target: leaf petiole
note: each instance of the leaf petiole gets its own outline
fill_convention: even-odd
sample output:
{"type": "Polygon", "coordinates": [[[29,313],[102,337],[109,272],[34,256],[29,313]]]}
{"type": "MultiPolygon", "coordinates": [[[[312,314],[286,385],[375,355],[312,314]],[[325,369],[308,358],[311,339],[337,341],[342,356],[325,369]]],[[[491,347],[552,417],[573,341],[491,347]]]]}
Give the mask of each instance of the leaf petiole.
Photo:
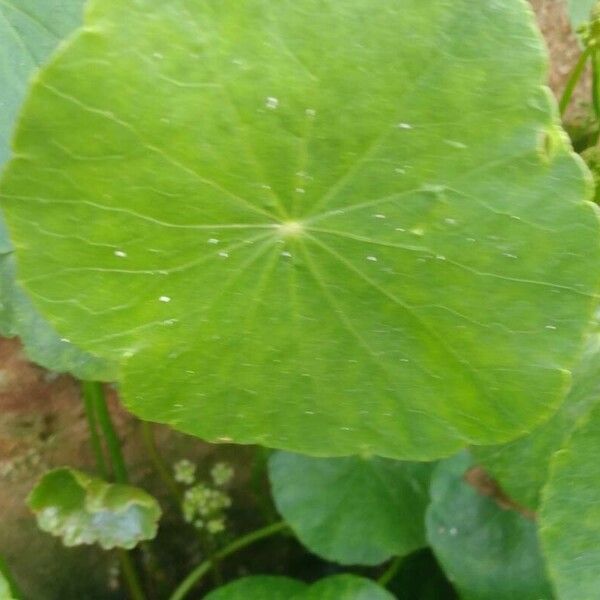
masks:
{"type": "Polygon", "coordinates": [[[391,561],[388,567],[380,577],[378,578],[377,583],[382,587],[386,587],[392,580],[398,572],[404,562],[404,556],[398,556],[391,561]]]}
{"type": "Polygon", "coordinates": [[[182,600],[201,579],[212,569],[214,560],[220,561],[230,555],[258,541],[276,534],[288,528],[287,522],[280,521],[275,523],[254,531],[235,540],[221,550],[215,553],[213,558],[204,561],[190,572],[190,574],[183,580],[170,597],[169,600],[182,600]]]}
{"type": "MultiPolygon", "coordinates": [[[[82,391],[87,419],[90,430],[90,437],[98,468],[103,477],[107,477],[107,470],[98,428],[103,434],[110,460],[115,481],[124,484],[128,482],[128,475],[119,440],[113,425],[107,405],[102,382],[82,381],[82,391]]],[[[123,576],[132,600],[145,600],[145,595],[131,555],[126,550],[118,549],[117,555],[123,576]]]]}
{"type": "Polygon", "coordinates": [[[559,105],[560,116],[562,117],[566,111],[575,89],[583,73],[588,59],[592,54],[595,48],[589,45],[581,54],[570,75],[560,100],[559,105]]]}

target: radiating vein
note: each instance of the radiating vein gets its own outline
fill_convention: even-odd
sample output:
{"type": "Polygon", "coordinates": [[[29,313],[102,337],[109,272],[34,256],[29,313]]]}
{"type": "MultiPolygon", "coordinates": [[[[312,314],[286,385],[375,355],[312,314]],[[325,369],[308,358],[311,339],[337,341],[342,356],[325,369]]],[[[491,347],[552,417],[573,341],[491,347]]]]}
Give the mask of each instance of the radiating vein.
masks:
{"type": "Polygon", "coordinates": [[[417,187],[381,197],[342,207],[314,215],[308,218],[303,219],[303,223],[310,224],[324,219],[331,216],[338,215],[343,216],[361,209],[372,207],[388,202],[399,199],[411,194],[421,191],[423,191],[421,187],[417,187]]]}
{"type": "Polygon", "coordinates": [[[63,34],[55,31],[50,28],[47,23],[44,22],[37,17],[26,10],[24,8],[6,0],[0,0],[0,5],[4,6],[8,9],[18,13],[22,15],[32,22],[43,29],[57,40],[62,40],[63,34]]]}
{"type": "Polygon", "coordinates": [[[404,309],[408,315],[412,317],[422,330],[438,344],[452,360],[470,379],[478,390],[482,397],[487,399],[495,406],[498,411],[503,413],[510,423],[514,418],[514,415],[509,414],[501,403],[493,402],[489,394],[486,382],[482,382],[470,366],[468,362],[462,360],[448,344],[445,339],[427,324],[419,315],[415,313],[414,309],[399,298],[387,291],[357,268],[348,261],[341,255],[314,236],[308,235],[312,241],[332,256],[342,265],[348,270],[352,272],[378,292],[391,300],[396,304],[404,309]]]}
{"type": "Polygon", "coordinates": [[[111,111],[89,106],[71,95],[64,93],[50,85],[46,83],[40,84],[52,93],[74,104],[85,111],[102,117],[122,127],[139,139],[146,148],[157,154],[175,167],[200,181],[204,184],[220,192],[230,199],[252,211],[272,219],[274,216],[227,189],[216,182],[206,178],[192,168],[170,155],[163,149],[150,143],[129,123],[119,118],[111,111]]]}
{"type": "MultiPolygon", "coordinates": [[[[321,197],[313,206],[308,214],[308,216],[319,210],[329,202],[349,182],[371,157],[375,155],[392,132],[397,131],[396,126],[401,114],[398,114],[391,123],[387,123],[382,132],[373,139],[363,152],[352,164],[348,169],[321,197]]],[[[418,90],[421,85],[446,55],[440,51],[435,59],[431,61],[427,67],[421,73],[396,101],[397,105],[403,105],[403,100],[407,99],[418,90]]]]}

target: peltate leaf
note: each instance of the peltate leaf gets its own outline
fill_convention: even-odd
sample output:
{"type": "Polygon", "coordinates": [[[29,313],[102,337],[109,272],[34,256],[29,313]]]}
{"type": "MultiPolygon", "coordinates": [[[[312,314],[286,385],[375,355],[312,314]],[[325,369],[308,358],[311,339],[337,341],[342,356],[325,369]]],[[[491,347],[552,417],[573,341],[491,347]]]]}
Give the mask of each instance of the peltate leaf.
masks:
{"type": "Polygon", "coordinates": [[[583,419],[562,450],[556,453],[552,460],[549,479],[543,490],[540,512],[540,532],[543,550],[547,560],[549,573],[560,600],[578,600],[597,597],[600,586],[600,464],[598,457],[600,446],[600,406],[596,406],[592,412],[583,419]]]}
{"type": "Polygon", "coordinates": [[[281,452],[277,452],[269,460],[269,472],[275,503],[280,513],[304,545],[313,552],[329,560],[344,564],[376,565],[396,555],[401,556],[426,545],[424,527],[424,513],[429,500],[428,492],[431,464],[400,462],[387,459],[354,457],[326,459],[316,458],[281,452]]]}
{"type": "Polygon", "coordinates": [[[16,154],[3,177],[2,198],[18,253],[20,280],[61,334],[86,350],[121,364],[123,401],[135,414],[214,441],[254,443],[316,455],[373,454],[402,459],[428,459],[448,454],[466,444],[502,443],[528,431],[557,408],[569,384],[569,371],[597,301],[599,251],[597,214],[587,201],[589,183],[557,125],[555,109],[544,86],[546,59],[529,11],[521,0],[480,3],[474,11],[472,1],[294,0],[208,1],[94,0],[84,28],[41,74],[27,103],[16,140],[16,154]]]}
{"type": "Polygon", "coordinates": [[[550,420],[536,429],[529,435],[504,445],[497,446],[473,448],[473,452],[479,462],[483,464],[500,483],[505,492],[516,501],[531,508],[537,507],[541,490],[547,479],[549,466],[553,453],[559,450],[579,419],[600,401],[600,333],[595,333],[590,336],[584,353],[574,370],[573,385],[566,399],[557,412],[550,420]]]}
{"type": "Polygon", "coordinates": [[[431,489],[432,502],[427,512],[427,531],[429,542],[449,578],[459,590],[461,598],[465,600],[552,600],[553,596],[546,578],[543,561],[539,549],[535,522],[510,507],[500,505],[496,499],[483,494],[467,481],[466,473],[473,463],[467,452],[439,463],[433,474],[431,489]]]}
{"type": "Polygon", "coordinates": [[[28,498],[28,506],[35,513],[39,527],[43,530],[61,538],[66,546],[98,543],[104,550],[116,547],[133,548],[139,541],[151,539],[156,535],[158,521],[161,511],[157,501],[143,490],[129,485],[111,484],[76,470],[65,468],[60,468],[48,472],[42,477],[28,498]]]}
{"type": "Polygon", "coordinates": [[[294,580],[283,577],[257,576],[244,578],[233,582],[208,594],[204,600],[393,600],[393,596],[381,587],[369,580],[352,575],[338,575],[323,579],[310,586],[294,580]]]}

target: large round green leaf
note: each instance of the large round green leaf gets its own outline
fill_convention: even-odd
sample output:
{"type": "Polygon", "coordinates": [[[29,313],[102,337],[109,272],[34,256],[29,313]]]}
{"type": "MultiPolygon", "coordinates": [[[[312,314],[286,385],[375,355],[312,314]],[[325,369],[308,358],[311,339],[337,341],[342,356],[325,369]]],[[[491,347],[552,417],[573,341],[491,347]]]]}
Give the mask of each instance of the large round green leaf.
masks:
{"type": "Polygon", "coordinates": [[[553,456],[549,479],[543,490],[540,512],[540,532],[543,550],[547,560],[549,573],[560,600],[577,600],[597,598],[600,587],[600,462],[598,458],[600,450],[600,405],[584,418],[563,449],[553,456]]]}
{"type": "Polygon", "coordinates": [[[161,509],[154,498],[139,488],[121,484],[111,484],[76,470],[65,468],[60,468],[48,472],[43,476],[29,496],[27,501],[30,508],[36,515],[38,524],[41,529],[61,538],[66,546],[97,543],[104,549],[110,549],[115,547],[132,548],[140,541],[151,539],[156,535],[161,509]]]}
{"type": "Polygon", "coordinates": [[[294,0],[209,1],[97,0],[91,4],[85,28],[41,75],[27,104],[16,141],[16,155],[3,178],[2,197],[19,255],[20,278],[40,308],[67,339],[110,360],[123,360],[122,387],[125,402],[134,413],[214,441],[252,442],[319,455],[371,453],[398,458],[431,458],[449,453],[467,443],[500,443],[525,432],[554,411],[568,387],[570,367],[595,304],[600,260],[597,215],[584,198],[589,191],[582,167],[569,151],[543,84],[546,64],[541,42],[522,0],[481,3],[474,11],[472,1],[294,0]]]}
{"type": "Polygon", "coordinates": [[[345,564],[377,565],[395,555],[404,555],[425,545],[424,515],[429,499],[428,489],[431,465],[427,463],[410,463],[377,458],[370,459],[357,457],[323,459],[282,452],[277,452],[269,460],[269,472],[275,503],[279,511],[303,544],[313,552],[329,560],[345,564]]]}
{"type": "Polygon", "coordinates": [[[336,575],[319,581],[311,586],[302,583],[285,577],[261,576],[248,577],[233,582],[208,594],[204,600],[393,600],[393,596],[380,586],[367,579],[351,575],[336,575]]]}
{"type": "Polygon", "coordinates": [[[600,333],[596,332],[590,336],[583,355],[576,365],[573,374],[573,385],[566,399],[553,417],[527,436],[501,446],[477,447],[472,450],[479,462],[485,466],[500,483],[505,492],[514,500],[526,506],[533,508],[537,507],[541,490],[548,477],[549,464],[554,453],[559,450],[579,419],[600,401],[600,333]]]}
{"type": "Polygon", "coordinates": [[[439,464],[433,475],[431,490],[432,501],[427,513],[427,532],[429,541],[445,572],[458,589],[463,600],[552,600],[553,595],[546,579],[545,571],[539,548],[535,523],[515,510],[502,506],[493,498],[484,495],[465,480],[465,474],[473,463],[467,452],[439,464]]]}

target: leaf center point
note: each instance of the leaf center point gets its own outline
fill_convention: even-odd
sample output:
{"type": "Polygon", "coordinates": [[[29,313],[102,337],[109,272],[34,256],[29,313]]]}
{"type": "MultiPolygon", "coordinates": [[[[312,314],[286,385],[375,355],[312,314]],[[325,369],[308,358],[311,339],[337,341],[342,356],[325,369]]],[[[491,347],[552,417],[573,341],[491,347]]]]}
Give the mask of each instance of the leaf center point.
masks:
{"type": "Polygon", "coordinates": [[[304,230],[304,226],[301,222],[295,221],[290,221],[282,223],[279,227],[279,230],[282,236],[288,237],[300,235],[304,230]]]}

